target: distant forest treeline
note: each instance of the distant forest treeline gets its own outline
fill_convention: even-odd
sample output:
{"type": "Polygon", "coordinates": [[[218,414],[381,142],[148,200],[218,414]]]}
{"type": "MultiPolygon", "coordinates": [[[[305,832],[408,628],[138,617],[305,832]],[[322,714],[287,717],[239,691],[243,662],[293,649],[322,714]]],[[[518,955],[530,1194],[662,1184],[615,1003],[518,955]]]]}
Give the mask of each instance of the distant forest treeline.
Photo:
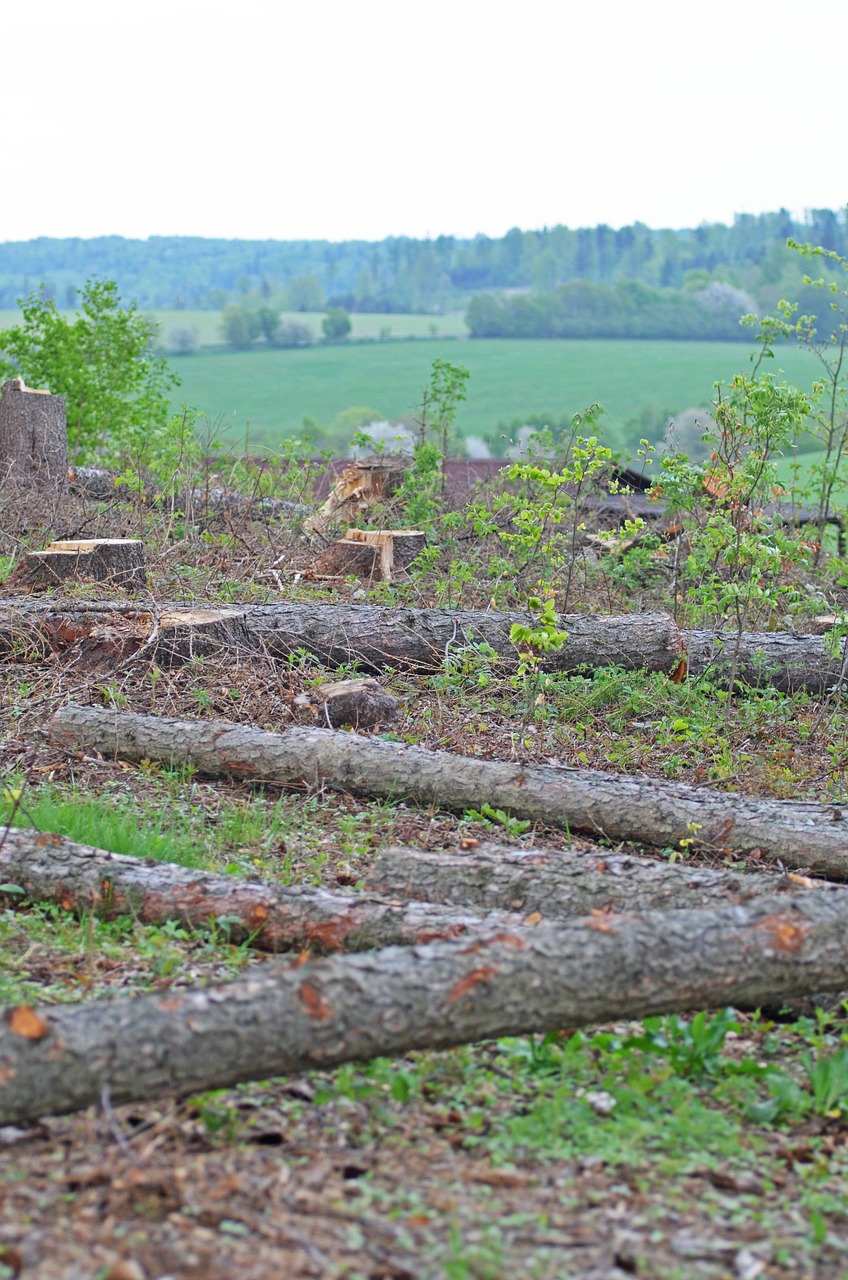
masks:
{"type": "Polygon", "coordinates": [[[639,223],[616,230],[608,226],[574,229],[561,226],[535,231],[510,230],[504,237],[413,239],[398,237],[375,242],[217,240],[189,237],[46,239],[0,244],[0,308],[13,308],[20,297],[43,288],[61,308],[75,306],[78,288],[91,276],[115,280],[123,297],[145,307],[219,310],[233,302],[312,312],[333,304],[355,311],[436,313],[468,307],[471,333],[490,336],[738,336],[738,315],[751,306],[770,310],[783,295],[799,301],[803,311],[821,308],[820,292],[804,297],[804,263],[786,247],[787,238],[809,241],[848,257],[848,215],[821,208],[798,219],[785,212],[737,216],[731,225],[707,224],[688,230],[655,230],[639,223]]]}

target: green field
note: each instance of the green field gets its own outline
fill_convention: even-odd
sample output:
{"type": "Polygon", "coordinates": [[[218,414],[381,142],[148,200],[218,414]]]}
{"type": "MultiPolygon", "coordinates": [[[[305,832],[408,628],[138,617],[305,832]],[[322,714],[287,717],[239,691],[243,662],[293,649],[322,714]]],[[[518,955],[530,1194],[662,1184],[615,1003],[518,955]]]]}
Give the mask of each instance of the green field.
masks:
{"type": "MultiPolygon", "coordinates": [[[[330,430],[339,412],[362,405],[392,421],[414,413],[435,356],[466,365],[471,372],[467,403],[459,408],[458,433],[498,440],[499,426],[537,413],[559,418],[598,401],[609,414],[602,434],[615,447],[633,448],[642,434],[654,439],[659,433],[638,420],[642,413],[660,423],[664,414],[710,403],[713,383],[748,367],[749,346],[739,343],[608,340],[466,340],[462,316],[392,315],[352,315],[353,337],[362,341],[292,350],[272,350],[260,345],[246,352],[231,351],[220,344],[220,314],[208,311],[162,311],[148,313],[159,323],[162,343],[176,327],[194,326],[204,349],[192,356],[170,358],[183,384],[174,397],[175,406],[186,402],[204,411],[214,434],[230,445],[274,448],[286,437],[302,434],[305,416],[330,430]],[[372,341],[384,327],[391,329],[390,341],[372,341]]],[[[793,348],[782,350],[773,368],[802,386],[808,386],[817,370],[812,357],[793,348]]],[[[319,333],[322,314],[299,313],[295,316],[319,333]]],[[[0,310],[0,328],[18,321],[18,312],[0,310]]]]}
{"type": "MultiPolygon", "coordinates": [[[[749,350],[744,344],[644,341],[599,341],[438,340],[421,342],[323,346],[291,351],[206,352],[171,361],[184,383],[174,398],[204,410],[220,438],[239,444],[248,434],[250,444],[272,448],[283,438],[302,432],[305,415],[329,426],[343,409],[365,405],[391,421],[415,411],[435,355],[467,366],[471,372],[467,403],[460,407],[457,423],[460,434],[492,435],[499,425],[530,414],[570,415],[597,400],[609,414],[607,435],[615,446],[637,441],[641,430],[631,422],[646,405],[673,412],[710,403],[712,384],[747,367],[749,350]]],[[[809,385],[816,368],[811,356],[787,348],[773,366],[803,386],[809,385]]]]}
{"type": "MultiPolygon", "coordinates": [[[[467,337],[467,329],[463,315],[381,314],[363,314],[353,313],[351,317],[352,326],[351,339],[378,339],[384,329],[389,329],[389,339],[449,337],[467,337]]],[[[220,312],[205,310],[154,310],[143,312],[158,325],[160,341],[167,347],[170,332],[176,328],[196,328],[201,346],[223,347],[220,312]]],[[[321,324],[325,313],[282,312],[281,320],[293,320],[309,325],[318,341],[322,336],[321,324]]],[[[21,316],[17,310],[0,310],[0,329],[19,323],[21,316]]]]}

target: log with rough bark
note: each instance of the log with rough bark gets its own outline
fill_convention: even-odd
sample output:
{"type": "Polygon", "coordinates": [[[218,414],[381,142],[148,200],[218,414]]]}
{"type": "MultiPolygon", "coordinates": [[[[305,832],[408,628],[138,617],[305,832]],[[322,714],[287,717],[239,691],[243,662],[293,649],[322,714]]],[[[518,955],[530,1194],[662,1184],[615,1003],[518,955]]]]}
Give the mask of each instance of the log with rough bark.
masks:
{"type": "MultiPolygon", "coordinates": [[[[357,605],[274,604],[224,607],[200,603],[191,606],[163,604],[171,630],[166,651],[176,660],[180,647],[177,635],[182,617],[189,643],[196,627],[193,620],[200,614],[208,631],[219,618],[215,641],[222,647],[284,659],[304,650],[329,667],[357,663],[370,672],[393,666],[416,670],[438,670],[448,658],[460,656],[471,645],[488,645],[508,670],[514,668],[519,654],[509,635],[513,623],[531,626],[534,618],[527,612],[461,611],[357,605]]],[[[619,616],[562,615],[560,625],[568,634],[563,646],[540,656],[543,670],[566,672],[615,665],[631,670],[674,672],[684,651],[679,630],[668,614],[650,613],[619,616]]],[[[154,615],[129,602],[28,601],[0,599],[0,651],[60,651],[101,627],[119,628],[123,618],[127,627],[153,628],[154,615]]]]}
{"type": "Polygon", "coordinates": [[[105,920],[127,915],[148,924],[175,920],[192,928],[223,922],[233,943],[249,942],[262,952],[308,950],[318,953],[346,950],[353,951],[463,937],[483,929],[516,927],[522,923],[522,916],[498,911],[482,914],[420,902],[412,903],[373,894],[343,893],[313,887],[283,886],[188,869],[176,865],[115,854],[53,835],[9,828],[0,844],[0,881],[15,888],[0,893],[0,899],[13,905],[50,901],[78,914],[92,911],[105,920]]]}
{"type": "Polygon", "coordinates": [[[739,905],[628,916],[594,915],[555,925],[481,932],[476,938],[283,964],[280,960],[228,984],[32,1010],[24,1006],[6,1011],[0,1029],[0,1125],[77,1110],[106,1099],[113,1104],[183,1094],[420,1049],[437,1049],[494,1037],[551,1031],[670,1012],[736,1005],[749,1007],[848,984],[848,914],[841,896],[812,891],[789,900],[779,896],[739,905]]]}
{"type": "Polygon", "coordinates": [[[573,855],[547,851],[519,852],[491,847],[469,857],[394,847],[378,858],[364,894],[240,879],[90,847],[53,834],[12,828],[5,830],[0,848],[0,900],[15,908],[46,901],[81,916],[90,912],[105,920],[127,915],[148,925],[175,921],[194,930],[213,924],[225,927],[230,941],[273,953],[305,949],[320,954],[459,938],[486,929],[509,928],[590,913],[692,908],[719,903],[748,902],[758,896],[797,894],[813,887],[848,898],[844,887],[791,875],[690,870],[646,859],[616,855],[573,855]]]}
{"type": "Polygon", "coordinates": [[[55,497],[66,494],[68,486],[68,451],[65,400],[46,391],[27,387],[20,377],[4,382],[0,388],[0,490],[7,498],[11,494],[34,494],[55,497]]]}
{"type": "Polygon", "coordinates": [[[325,683],[295,699],[295,705],[300,710],[309,712],[315,722],[332,728],[351,727],[355,729],[373,729],[392,722],[397,718],[398,702],[375,679],[368,677],[325,683]]]}
{"type": "Polygon", "coordinates": [[[91,581],[126,590],[142,590],[147,585],[143,543],[136,539],[88,539],[54,542],[43,550],[28,554],[8,580],[6,587],[36,592],[56,589],[68,581],[91,581]]]}
{"type": "MultiPolygon", "coordinates": [[[[518,651],[509,638],[512,624],[533,625],[533,616],[526,612],[393,608],[370,605],[283,604],[227,606],[200,603],[196,605],[163,604],[170,620],[170,634],[165,649],[167,662],[195,652],[196,617],[201,616],[206,634],[215,633],[215,646],[247,653],[257,652],[284,659],[305,650],[330,667],[357,662],[369,672],[391,667],[425,671],[438,669],[446,659],[474,646],[488,645],[505,668],[515,667],[518,651]]],[[[728,673],[736,640],[735,634],[679,630],[668,614],[651,613],[614,616],[561,615],[560,627],[568,633],[563,648],[541,655],[540,666],[547,671],[595,670],[607,666],[675,673],[685,656],[692,676],[713,670],[719,680],[728,673]]],[[[121,616],[129,626],[152,629],[153,615],[128,602],[28,601],[0,599],[0,652],[59,651],[106,624],[114,637],[121,616]]],[[[742,633],[738,680],[819,694],[838,685],[843,661],[825,636],[798,636],[785,633],[742,633]]]]}
{"type": "Polygon", "coordinates": [[[279,735],[227,722],[178,720],[91,707],[66,706],[54,715],[47,728],[52,741],[68,749],[96,749],[105,756],[187,763],[206,775],[225,775],[292,786],[327,785],[346,792],[413,802],[461,812],[487,803],[523,819],[604,836],[611,840],[640,840],[662,848],[691,843],[752,854],[839,880],[848,879],[848,805],[759,800],[736,793],[719,793],[681,783],[663,783],[643,776],[610,774],[593,770],[484,760],[320,728],[293,728],[279,735]]]}
{"type": "Polygon", "coordinates": [[[709,673],[720,683],[725,683],[735,670],[734,680],[753,687],[771,687],[786,692],[802,691],[816,695],[826,694],[844,678],[842,648],[844,641],[834,648],[826,636],[807,635],[803,636],[788,632],[758,633],[754,632],[738,634],[732,631],[713,632],[692,630],[684,633],[687,651],[688,668],[691,675],[700,676],[709,673]]]}
{"type": "Polygon", "coordinates": [[[557,919],[593,911],[638,912],[645,910],[691,908],[712,903],[742,901],[776,892],[795,892],[814,887],[845,894],[846,888],[790,873],[770,872],[740,872],[723,869],[698,869],[644,857],[611,853],[600,848],[588,853],[541,849],[519,850],[486,843],[469,852],[426,851],[395,845],[379,853],[367,877],[365,889],[395,897],[484,910],[502,910],[557,919]]]}

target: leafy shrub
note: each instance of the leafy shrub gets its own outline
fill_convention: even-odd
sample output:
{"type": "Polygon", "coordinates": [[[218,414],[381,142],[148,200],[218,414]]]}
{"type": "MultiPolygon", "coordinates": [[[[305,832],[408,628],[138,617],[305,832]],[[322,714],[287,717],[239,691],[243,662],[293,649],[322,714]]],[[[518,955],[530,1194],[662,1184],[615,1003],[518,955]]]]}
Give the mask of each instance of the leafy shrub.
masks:
{"type": "Polygon", "coordinates": [[[133,440],[146,438],[152,430],[166,426],[170,416],[169,391],[181,382],[168,368],[164,359],[153,352],[155,326],[140,313],[135,303],[123,305],[115,282],[89,280],[83,289],[80,311],[72,320],[59,313],[52,299],[34,294],[22,301],[23,323],[0,332],[0,376],[22,376],[27,384],[65,396],[69,446],[77,460],[96,459],[100,465],[114,461],[133,440]]]}

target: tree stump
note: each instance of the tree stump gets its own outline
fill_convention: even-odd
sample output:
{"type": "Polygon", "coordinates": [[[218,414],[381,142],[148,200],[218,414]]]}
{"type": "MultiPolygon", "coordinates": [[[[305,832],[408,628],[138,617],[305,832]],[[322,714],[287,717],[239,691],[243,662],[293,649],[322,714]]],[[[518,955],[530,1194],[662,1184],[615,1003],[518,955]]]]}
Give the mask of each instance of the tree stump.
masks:
{"type": "Polygon", "coordinates": [[[402,455],[387,454],[374,456],[354,462],[345,468],[326,501],[316,514],[303,524],[304,532],[311,534],[324,535],[330,524],[344,516],[350,518],[353,514],[363,512],[379,503],[384,502],[402,480],[410,460],[402,455]]]}
{"type": "Polygon", "coordinates": [[[0,389],[0,488],[15,494],[30,493],[57,496],[66,494],[68,486],[68,452],[65,399],[46,390],[27,389],[22,378],[18,377],[5,382],[0,389]]]}
{"type": "Polygon", "coordinates": [[[391,581],[398,577],[424,548],[426,541],[425,533],[415,530],[364,530],[348,528],[344,538],[326,548],[313,563],[311,573],[318,577],[333,576],[338,577],[355,576],[367,582],[391,581]]]}
{"type": "Polygon", "coordinates": [[[147,585],[143,545],[138,539],[93,539],[54,542],[42,551],[29,554],[10,577],[6,585],[11,588],[35,592],[50,590],[69,580],[78,581],[94,581],[130,590],[142,589],[147,585]]]}
{"type": "Polygon", "coordinates": [[[322,684],[311,694],[300,695],[295,701],[295,706],[311,711],[316,722],[333,728],[350,727],[357,729],[372,729],[396,720],[398,705],[396,701],[374,678],[358,678],[322,684]]]}

